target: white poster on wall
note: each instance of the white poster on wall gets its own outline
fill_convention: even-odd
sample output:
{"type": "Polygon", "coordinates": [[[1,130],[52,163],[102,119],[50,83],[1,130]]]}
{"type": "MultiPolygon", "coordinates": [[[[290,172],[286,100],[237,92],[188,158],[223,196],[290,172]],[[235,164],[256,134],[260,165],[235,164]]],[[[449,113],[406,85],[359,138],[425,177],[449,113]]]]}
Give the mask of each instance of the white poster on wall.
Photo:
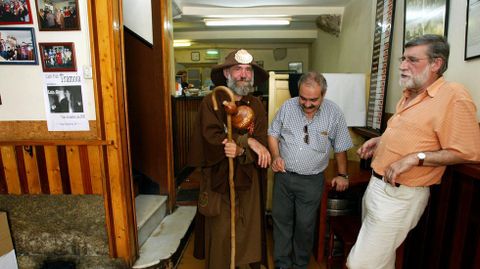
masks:
{"type": "Polygon", "coordinates": [[[84,102],[85,98],[83,89],[85,89],[82,73],[78,72],[79,73],[44,73],[44,95],[45,99],[48,130],[51,131],[89,131],[89,124],[86,115],[86,107],[84,102]]]}

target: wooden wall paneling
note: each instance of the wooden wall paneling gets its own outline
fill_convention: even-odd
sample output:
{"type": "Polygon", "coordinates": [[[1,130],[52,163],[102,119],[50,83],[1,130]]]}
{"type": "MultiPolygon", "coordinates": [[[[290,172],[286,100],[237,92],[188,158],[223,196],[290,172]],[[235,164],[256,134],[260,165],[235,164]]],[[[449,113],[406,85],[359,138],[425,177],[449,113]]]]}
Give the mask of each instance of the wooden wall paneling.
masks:
{"type": "Polygon", "coordinates": [[[62,194],[63,192],[62,180],[60,170],[59,160],[58,157],[57,146],[45,146],[44,149],[45,158],[47,175],[48,175],[48,180],[49,190],[50,194],[62,194]]]}
{"type": "Polygon", "coordinates": [[[42,194],[42,185],[40,181],[40,177],[38,163],[38,159],[37,154],[38,156],[37,148],[33,146],[29,145],[27,146],[23,146],[23,153],[25,164],[25,170],[28,184],[29,194],[42,194]]]}
{"type": "Polygon", "coordinates": [[[92,49],[95,74],[95,86],[99,94],[98,99],[102,123],[105,139],[113,142],[113,145],[105,146],[104,157],[106,168],[106,188],[103,193],[106,201],[107,222],[109,235],[111,256],[123,258],[130,267],[135,260],[138,252],[138,248],[136,240],[136,227],[133,215],[133,199],[131,195],[131,180],[128,175],[130,168],[125,160],[125,153],[128,149],[128,143],[121,138],[122,124],[120,114],[125,112],[125,108],[120,106],[118,94],[124,94],[122,41],[121,1],[96,1],[90,0],[91,22],[92,33],[94,41],[92,49]]]}
{"type": "Polygon", "coordinates": [[[90,120],[89,123],[89,131],[62,131],[52,132],[48,130],[47,122],[43,120],[41,121],[0,121],[0,137],[0,141],[37,140],[67,140],[76,139],[80,140],[89,139],[99,139],[98,135],[97,122],[90,120]]]}
{"type": "Polygon", "coordinates": [[[152,16],[153,28],[153,35],[155,52],[154,56],[156,64],[158,62],[156,75],[154,78],[161,90],[163,103],[161,114],[163,123],[161,127],[164,138],[164,147],[161,153],[161,159],[164,164],[162,174],[166,178],[160,182],[160,190],[167,190],[168,198],[168,211],[171,212],[176,204],[176,189],[174,177],[174,169],[172,125],[171,115],[172,111],[171,99],[171,95],[175,88],[174,73],[170,68],[174,66],[173,53],[173,25],[171,13],[171,1],[162,0],[160,1],[152,1],[152,14],[160,14],[157,16],[152,16]]]}
{"type": "Polygon", "coordinates": [[[18,171],[16,159],[15,148],[14,146],[3,146],[0,147],[2,158],[3,170],[8,191],[9,194],[22,194],[22,191],[18,171]]]}
{"type": "Polygon", "coordinates": [[[79,152],[81,171],[83,187],[84,194],[91,194],[93,193],[92,186],[89,159],[88,153],[87,146],[78,146],[79,152]]]}
{"type": "Polygon", "coordinates": [[[7,184],[6,179],[3,162],[3,158],[0,150],[0,194],[8,194],[8,188],[7,184]]]}
{"type": "Polygon", "coordinates": [[[25,164],[25,160],[24,155],[23,146],[15,146],[15,154],[17,166],[18,173],[20,181],[20,185],[22,193],[23,194],[29,194],[29,189],[27,175],[25,164]]]}
{"type": "Polygon", "coordinates": [[[58,158],[60,170],[61,180],[62,184],[63,194],[71,194],[72,192],[71,190],[70,177],[68,165],[67,151],[66,146],[58,146],[57,149],[58,158]]]}
{"type": "Polygon", "coordinates": [[[79,150],[77,146],[66,146],[66,151],[70,184],[72,194],[84,194],[83,182],[81,165],[80,156],[79,150]]]}
{"type": "Polygon", "coordinates": [[[42,194],[50,194],[48,178],[48,175],[46,165],[46,161],[44,147],[39,145],[38,146],[34,146],[35,148],[37,164],[38,171],[40,183],[41,191],[42,194]]]}
{"type": "Polygon", "coordinates": [[[472,211],[471,205],[473,200],[474,187],[472,180],[465,179],[460,182],[460,186],[458,203],[455,203],[456,213],[457,211],[457,216],[451,220],[455,223],[454,225],[453,240],[450,255],[450,264],[449,268],[466,268],[462,266],[462,262],[467,233],[468,228],[472,211]]]}
{"type": "Polygon", "coordinates": [[[103,160],[101,157],[101,147],[95,146],[88,146],[87,148],[89,160],[89,167],[91,179],[92,189],[92,194],[103,194],[103,190],[104,180],[105,176],[103,168],[103,160]]]}

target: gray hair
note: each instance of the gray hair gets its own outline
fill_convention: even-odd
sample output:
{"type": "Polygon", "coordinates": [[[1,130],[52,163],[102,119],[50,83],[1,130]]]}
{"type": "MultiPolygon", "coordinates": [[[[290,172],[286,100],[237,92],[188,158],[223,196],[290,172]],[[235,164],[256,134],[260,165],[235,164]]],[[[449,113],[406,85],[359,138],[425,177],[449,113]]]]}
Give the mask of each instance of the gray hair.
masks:
{"type": "Polygon", "coordinates": [[[315,85],[315,84],[320,86],[321,90],[321,94],[323,95],[326,93],[327,89],[327,83],[325,78],[322,74],[315,71],[310,71],[310,72],[303,74],[298,81],[298,86],[299,90],[302,84],[313,86],[315,85]]]}
{"type": "Polygon", "coordinates": [[[440,68],[436,74],[441,75],[447,70],[447,65],[449,57],[449,53],[450,49],[447,39],[443,36],[439,35],[428,34],[413,39],[405,44],[405,49],[411,47],[422,45],[428,45],[428,49],[427,54],[431,62],[436,58],[441,58],[443,62],[440,68]]]}

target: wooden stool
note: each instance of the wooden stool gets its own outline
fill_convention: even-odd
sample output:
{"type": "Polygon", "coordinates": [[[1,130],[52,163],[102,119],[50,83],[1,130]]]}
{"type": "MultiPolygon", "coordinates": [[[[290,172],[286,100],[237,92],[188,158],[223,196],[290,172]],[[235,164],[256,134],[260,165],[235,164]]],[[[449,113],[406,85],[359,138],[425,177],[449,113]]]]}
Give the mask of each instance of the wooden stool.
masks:
{"type": "Polygon", "coordinates": [[[329,244],[327,264],[327,268],[332,268],[333,260],[334,237],[337,236],[343,243],[343,268],[347,268],[345,262],[346,264],[346,258],[350,251],[350,250],[356,241],[361,225],[360,215],[346,215],[344,216],[329,216],[329,244]]]}

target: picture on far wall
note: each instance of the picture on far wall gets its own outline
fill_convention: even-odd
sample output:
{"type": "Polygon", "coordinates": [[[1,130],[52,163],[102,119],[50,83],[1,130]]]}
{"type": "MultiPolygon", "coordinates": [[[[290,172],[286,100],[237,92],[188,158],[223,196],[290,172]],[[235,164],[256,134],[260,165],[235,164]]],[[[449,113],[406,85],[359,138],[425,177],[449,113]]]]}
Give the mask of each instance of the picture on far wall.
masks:
{"type": "Polygon", "coordinates": [[[36,0],[37,15],[39,28],[40,31],[61,31],[80,30],[80,23],[78,9],[78,0],[36,0]]]}
{"type": "Polygon", "coordinates": [[[42,64],[43,71],[46,72],[77,71],[76,62],[75,51],[73,42],[64,42],[62,43],[39,43],[40,53],[42,64]]]}
{"type": "Polygon", "coordinates": [[[15,64],[36,65],[38,64],[35,39],[34,32],[33,28],[2,27],[0,27],[0,64],[15,64]]]}
{"type": "Polygon", "coordinates": [[[30,6],[30,0],[0,0],[0,25],[24,24],[32,24],[32,18],[30,6]]]}
{"type": "Polygon", "coordinates": [[[404,44],[417,37],[426,34],[435,34],[445,36],[447,35],[447,30],[448,0],[406,0],[405,3],[404,38],[404,44]]]}
{"type": "Polygon", "coordinates": [[[466,16],[467,20],[466,24],[465,47],[465,60],[467,60],[480,57],[480,0],[467,0],[467,11],[466,16]]]}

